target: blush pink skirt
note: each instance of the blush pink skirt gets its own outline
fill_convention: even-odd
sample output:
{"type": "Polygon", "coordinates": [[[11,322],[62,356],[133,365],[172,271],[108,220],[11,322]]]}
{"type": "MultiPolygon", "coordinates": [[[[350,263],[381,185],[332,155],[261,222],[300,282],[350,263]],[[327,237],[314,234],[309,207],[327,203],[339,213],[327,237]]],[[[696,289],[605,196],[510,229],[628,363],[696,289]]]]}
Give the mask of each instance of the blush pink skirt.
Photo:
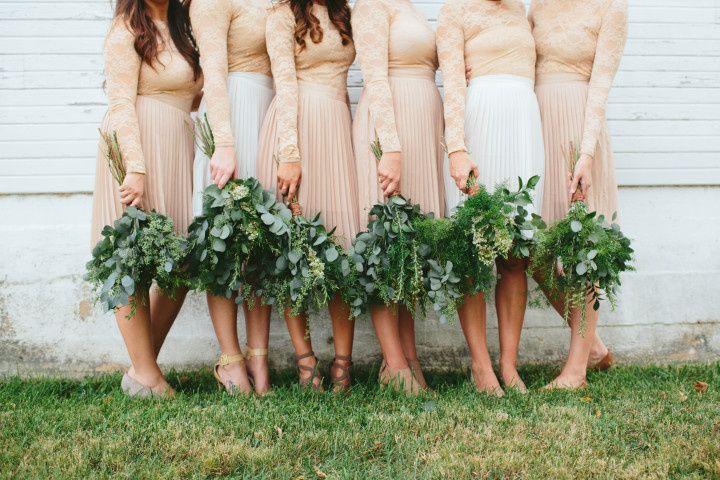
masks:
{"type": "MultiPolygon", "coordinates": [[[[541,114],[545,152],[545,175],[542,214],[547,223],[551,223],[564,217],[569,206],[568,161],[571,143],[577,146],[581,144],[586,102],[588,93],[588,79],[580,75],[568,73],[538,75],[535,88],[541,114]]],[[[617,186],[615,178],[615,168],[610,139],[605,123],[600,133],[593,163],[592,185],[589,191],[588,201],[590,208],[604,215],[609,220],[617,210],[617,186]]]]}
{"type": "MultiPolygon", "coordinates": [[[[348,247],[359,231],[357,189],[357,178],[351,136],[352,121],[346,91],[339,91],[327,86],[299,81],[298,116],[298,146],[301,158],[302,174],[298,198],[305,216],[311,217],[319,213],[328,230],[336,227],[336,235],[344,247],[348,247]]],[[[258,179],[265,188],[277,190],[277,165],[274,159],[277,151],[277,96],[271,103],[260,131],[257,166],[258,179]]]]}
{"type": "MultiPolygon", "coordinates": [[[[424,212],[433,212],[440,217],[445,214],[443,167],[445,156],[443,146],[443,132],[444,126],[442,102],[435,80],[435,74],[431,69],[406,68],[390,70],[389,83],[393,98],[396,126],[403,154],[400,192],[414,203],[418,203],[424,212]]],[[[370,149],[370,144],[377,138],[367,95],[363,90],[358,103],[353,128],[353,135],[358,175],[359,214],[362,225],[367,225],[369,211],[374,204],[385,201],[377,177],[377,161],[370,149]]]]}
{"type": "MultiPolygon", "coordinates": [[[[193,99],[188,100],[175,96],[167,95],[138,95],[136,102],[136,109],[140,130],[140,139],[146,168],[145,181],[145,191],[142,203],[144,209],[150,211],[154,210],[167,215],[174,220],[175,232],[184,235],[193,217],[192,206],[192,185],[194,150],[194,127],[190,114],[193,99]]],[[[101,147],[99,148],[96,163],[95,187],[93,197],[91,240],[93,247],[101,237],[101,231],[105,225],[110,225],[123,214],[124,208],[120,201],[119,187],[110,172],[101,147]]],[[[105,131],[111,131],[107,114],[101,128],[105,131]]]]}

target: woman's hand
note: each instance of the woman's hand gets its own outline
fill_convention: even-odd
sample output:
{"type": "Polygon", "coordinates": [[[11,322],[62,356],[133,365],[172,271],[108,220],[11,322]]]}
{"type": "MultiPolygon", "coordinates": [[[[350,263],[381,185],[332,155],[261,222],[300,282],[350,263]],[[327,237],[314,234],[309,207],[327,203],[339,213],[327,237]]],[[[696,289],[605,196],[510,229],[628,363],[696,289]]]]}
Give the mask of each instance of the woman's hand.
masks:
{"type": "Polygon", "coordinates": [[[277,187],[280,194],[288,200],[288,203],[292,202],[296,195],[300,184],[302,172],[301,164],[298,160],[293,162],[285,162],[279,164],[277,172],[277,187]]]}
{"type": "Polygon", "coordinates": [[[572,178],[570,182],[569,194],[571,202],[578,200],[584,200],[587,198],[587,194],[592,184],[592,175],[593,157],[583,153],[575,166],[572,178]]]}
{"type": "Polygon", "coordinates": [[[387,197],[399,192],[400,188],[400,181],[402,166],[402,152],[387,152],[382,155],[377,168],[378,181],[383,191],[383,194],[387,197]]]}
{"type": "Polygon", "coordinates": [[[472,66],[470,65],[466,65],[465,68],[465,72],[466,82],[468,85],[471,79],[472,71],[472,66]]]}
{"type": "Polygon", "coordinates": [[[462,192],[467,193],[468,191],[468,179],[471,173],[477,178],[479,177],[479,169],[471,160],[467,152],[465,151],[457,151],[449,154],[449,166],[450,174],[457,186],[462,192]]]}
{"type": "Polygon", "coordinates": [[[126,206],[138,206],[141,204],[144,193],[145,174],[139,173],[131,172],[126,174],[125,179],[119,189],[121,203],[126,206]]]}
{"type": "Polygon", "coordinates": [[[235,158],[235,151],[234,147],[217,147],[209,163],[211,177],[213,182],[220,188],[222,189],[230,179],[237,177],[237,166],[235,158]]]}

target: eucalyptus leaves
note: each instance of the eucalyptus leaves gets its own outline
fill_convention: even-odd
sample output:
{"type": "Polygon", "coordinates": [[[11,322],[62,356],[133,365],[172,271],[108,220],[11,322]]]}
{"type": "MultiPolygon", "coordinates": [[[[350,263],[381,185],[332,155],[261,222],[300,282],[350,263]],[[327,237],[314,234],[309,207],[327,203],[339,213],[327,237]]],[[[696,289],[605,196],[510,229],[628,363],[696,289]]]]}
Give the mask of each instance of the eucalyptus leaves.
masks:
{"type": "Polygon", "coordinates": [[[599,309],[601,300],[606,298],[614,307],[621,282],[620,273],[634,269],[631,263],[633,259],[633,251],[630,240],[623,234],[617,224],[609,225],[603,216],[589,211],[585,202],[578,201],[572,204],[566,217],[541,234],[531,264],[531,269],[541,276],[540,286],[552,295],[564,294],[564,316],[567,321],[573,308],[580,308],[584,320],[589,297],[594,309],[599,309]]]}

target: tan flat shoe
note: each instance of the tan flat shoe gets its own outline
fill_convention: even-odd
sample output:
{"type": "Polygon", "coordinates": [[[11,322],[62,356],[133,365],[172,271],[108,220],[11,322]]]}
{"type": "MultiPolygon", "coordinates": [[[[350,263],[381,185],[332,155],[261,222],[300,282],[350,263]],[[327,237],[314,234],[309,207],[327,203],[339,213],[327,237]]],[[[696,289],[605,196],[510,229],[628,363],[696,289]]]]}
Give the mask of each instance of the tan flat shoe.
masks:
{"type": "Polygon", "coordinates": [[[238,385],[231,380],[223,381],[219,373],[221,368],[228,365],[238,363],[244,365],[245,356],[241,353],[240,354],[230,355],[222,354],[216,363],[213,370],[214,376],[218,383],[220,388],[224,388],[227,393],[231,395],[237,395],[241,393],[251,393],[247,390],[244,390],[238,385]]]}
{"type": "Polygon", "coordinates": [[[408,358],[407,361],[408,365],[412,371],[413,375],[420,387],[424,390],[428,390],[428,386],[424,377],[421,366],[420,362],[417,358],[413,359],[408,358]]]}
{"type": "Polygon", "coordinates": [[[320,392],[324,392],[324,389],[322,385],[322,377],[320,376],[318,367],[319,363],[313,351],[300,355],[296,355],[296,363],[303,359],[311,357],[315,359],[315,364],[313,367],[302,365],[298,363],[297,366],[299,378],[299,385],[304,388],[314,390],[320,392]],[[310,372],[310,376],[306,377],[301,376],[303,371],[310,372]]]}
{"type": "Polygon", "coordinates": [[[586,379],[583,379],[581,383],[577,385],[566,384],[557,382],[557,380],[554,380],[548,384],[543,387],[542,386],[542,390],[582,390],[587,388],[588,384],[586,379]]]}
{"type": "Polygon", "coordinates": [[[127,373],[125,373],[122,378],[121,383],[121,389],[128,397],[137,398],[151,398],[167,399],[174,398],[175,392],[170,385],[163,381],[159,382],[157,385],[150,387],[141,383],[127,373]]]}
{"type": "Polygon", "coordinates": [[[388,388],[392,390],[405,393],[409,395],[418,395],[422,390],[421,386],[413,374],[411,368],[407,368],[394,370],[389,367],[384,361],[379,373],[378,379],[381,389],[388,388]]]}

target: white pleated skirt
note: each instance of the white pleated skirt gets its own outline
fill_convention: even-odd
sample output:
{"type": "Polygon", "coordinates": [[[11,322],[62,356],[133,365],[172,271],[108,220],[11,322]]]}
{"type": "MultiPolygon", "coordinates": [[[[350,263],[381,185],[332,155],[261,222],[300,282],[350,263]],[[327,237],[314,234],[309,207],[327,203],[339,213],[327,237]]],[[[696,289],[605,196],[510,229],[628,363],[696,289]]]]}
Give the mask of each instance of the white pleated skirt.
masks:
{"type": "MultiPolygon", "coordinates": [[[[271,77],[259,73],[241,72],[230,72],[228,76],[228,88],[231,116],[231,122],[235,145],[238,178],[257,177],[256,170],[259,132],[270,104],[274,96],[273,82],[271,77]]],[[[196,147],[193,174],[193,212],[196,216],[202,214],[202,195],[205,188],[212,183],[209,168],[209,158],[203,153],[201,149],[196,147]]],[[[198,115],[204,115],[208,109],[203,98],[198,111],[198,115]]]]}
{"type": "MultiPolygon", "coordinates": [[[[517,190],[517,178],[521,177],[525,181],[535,175],[539,175],[541,180],[535,189],[533,212],[540,212],[542,203],[543,177],[545,164],[541,119],[532,79],[513,75],[486,75],[471,79],[466,95],[465,120],[466,143],[469,155],[479,168],[479,181],[491,191],[501,184],[505,184],[512,190],[517,190]]],[[[453,187],[446,198],[449,206],[456,206],[463,197],[457,187],[453,187]]],[[[446,183],[453,181],[446,177],[446,183]]]]}

